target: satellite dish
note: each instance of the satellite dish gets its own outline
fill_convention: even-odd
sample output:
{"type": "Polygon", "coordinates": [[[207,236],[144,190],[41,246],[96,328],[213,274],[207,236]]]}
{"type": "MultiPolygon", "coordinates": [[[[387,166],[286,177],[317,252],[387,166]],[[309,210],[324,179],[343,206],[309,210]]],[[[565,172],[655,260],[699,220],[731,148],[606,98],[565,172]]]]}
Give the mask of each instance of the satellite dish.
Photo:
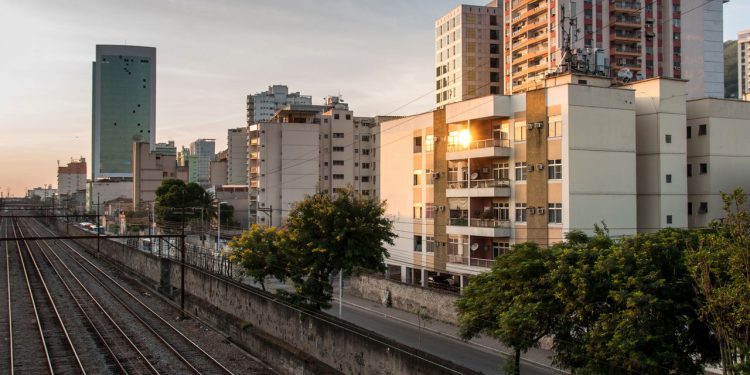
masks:
{"type": "Polygon", "coordinates": [[[617,74],[618,78],[622,79],[626,81],[630,81],[633,77],[633,74],[631,70],[627,68],[622,69],[618,70],[617,74]]]}
{"type": "Polygon", "coordinates": [[[471,246],[471,251],[475,251],[479,248],[479,244],[477,243],[473,243],[471,246]]]}
{"type": "Polygon", "coordinates": [[[477,172],[473,172],[470,176],[470,179],[473,180],[477,179],[479,175],[477,172]]]}

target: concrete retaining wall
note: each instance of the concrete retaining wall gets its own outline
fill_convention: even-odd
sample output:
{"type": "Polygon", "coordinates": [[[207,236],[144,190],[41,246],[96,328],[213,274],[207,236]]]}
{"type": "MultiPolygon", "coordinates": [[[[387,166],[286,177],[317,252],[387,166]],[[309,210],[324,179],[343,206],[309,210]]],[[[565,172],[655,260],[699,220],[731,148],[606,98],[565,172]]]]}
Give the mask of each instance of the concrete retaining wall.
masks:
{"type": "MultiPolygon", "coordinates": [[[[464,374],[473,375],[477,373],[445,360],[406,346],[326,314],[304,312],[279,300],[273,295],[226,278],[215,276],[197,268],[185,266],[184,271],[185,276],[186,308],[189,312],[211,323],[229,337],[234,342],[260,358],[283,374],[305,375],[310,374],[416,374],[464,374]]],[[[102,256],[130,270],[157,290],[169,290],[168,296],[179,303],[181,279],[181,264],[166,259],[162,259],[108,240],[101,240],[100,251],[102,256]],[[162,278],[163,272],[168,272],[167,277],[162,278]],[[162,285],[168,281],[170,285],[162,285]]],[[[95,250],[95,240],[77,240],[95,250]]],[[[79,229],[70,228],[71,234],[83,234],[79,229]]]]}
{"type": "Polygon", "coordinates": [[[455,303],[458,298],[458,294],[429,289],[415,285],[409,285],[373,276],[360,275],[362,276],[352,276],[350,280],[349,293],[361,298],[376,301],[383,302],[386,291],[390,291],[392,308],[415,313],[421,307],[426,314],[432,318],[452,324],[457,324],[457,313],[455,307],[455,303]]]}

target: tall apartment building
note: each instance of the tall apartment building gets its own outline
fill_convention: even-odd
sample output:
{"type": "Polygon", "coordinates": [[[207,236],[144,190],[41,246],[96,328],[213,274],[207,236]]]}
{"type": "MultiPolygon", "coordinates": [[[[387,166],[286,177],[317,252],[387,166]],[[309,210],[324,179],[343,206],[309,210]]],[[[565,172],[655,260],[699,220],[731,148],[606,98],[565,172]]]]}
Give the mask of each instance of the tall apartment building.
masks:
{"type": "MultiPolygon", "coordinates": [[[[215,187],[229,184],[228,181],[228,169],[229,171],[228,163],[228,150],[223,150],[215,155],[214,159],[209,162],[209,186],[215,187]]],[[[246,154],[244,158],[247,158],[246,154]]]]}
{"type": "Polygon", "coordinates": [[[306,194],[313,194],[320,191],[331,192],[341,188],[352,188],[363,195],[375,196],[377,192],[376,166],[377,158],[376,135],[373,130],[376,126],[375,118],[355,117],[347,105],[337,97],[327,97],[325,105],[290,105],[279,110],[271,121],[253,124],[248,127],[249,205],[249,222],[254,223],[281,225],[293,203],[303,199],[306,194]]]}
{"type": "Polygon", "coordinates": [[[567,39],[575,55],[576,69],[633,81],[657,76],[689,79],[688,90],[690,98],[723,97],[722,10],[724,0],[499,0],[483,6],[460,5],[436,21],[436,102],[439,108],[448,103],[499,92],[498,88],[507,95],[542,87],[547,73],[568,69],[563,54],[567,39]]]}
{"type": "Polygon", "coordinates": [[[198,139],[195,141],[190,143],[189,148],[189,156],[188,160],[189,174],[189,182],[194,182],[199,184],[204,187],[209,187],[209,164],[215,157],[215,139],[198,139]]]}
{"type": "Polygon", "coordinates": [[[92,143],[92,181],[107,177],[122,178],[132,178],[133,167],[132,162],[133,142],[147,141],[153,151],[155,140],[156,66],[156,49],[152,47],[124,46],[119,45],[96,45],[96,59],[93,63],[92,143]]]}
{"type": "Polygon", "coordinates": [[[563,240],[566,233],[574,229],[591,233],[595,224],[605,223],[613,237],[669,227],[689,228],[706,226],[709,221],[723,216],[719,193],[739,186],[750,190],[750,152],[741,144],[750,134],[750,103],[717,99],[686,100],[687,81],[676,79],[645,79],[626,86],[613,86],[609,78],[571,74],[565,74],[546,79],[542,88],[510,96],[492,95],[446,105],[444,109],[385,122],[380,125],[381,155],[389,156],[380,160],[380,198],[388,201],[386,215],[393,220],[398,237],[389,250],[388,264],[391,275],[400,275],[402,281],[426,284],[428,277],[440,272],[453,275],[464,284],[467,277],[484,271],[514,243],[533,241],[545,245],[563,240]],[[412,181],[412,188],[404,188],[403,181],[412,181]]]}
{"type": "Polygon", "coordinates": [[[248,175],[247,164],[248,160],[247,147],[247,127],[241,127],[243,128],[228,129],[227,152],[227,175],[228,183],[234,185],[247,185],[248,181],[248,175]]]}
{"type": "Polygon", "coordinates": [[[268,121],[273,117],[277,110],[286,105],[312,105],[312,99],[310,96],[302,95],[298,92],[290,93],[288,87],[284,85],[274,85],[269,87],[267,91],[262,92],[247,96],[247,119],[248,125],[256,123],[268,121]]]}
{"type": "Polygon", "coordinates": [[[84,157],[76,160],[72,160],[64,166],[58,166],[57,183],[57,193],[60,195],[70,195],[86,189],[86,180],[87,166],[84,157]]]}
{"type": "Polygon", "coordinates": [[[467,5],[460,5],[435,21],[435,36],[436,102],[438,107],[442,107],[446,104],[490,94],[499,94],[503,92],[502,73],[502,41],[501,37],[502,17],[495,0],[485,6],[467,5]]]}
{"type": "Polygon", "coordinates": [[[737,98],[741,100],[750,100],[750,70],[748,66],[748,60],[750,57],[750,29],[743,30],[738,33],[738,56],[737,60],[738,66],[738,94],[737,98]]]}

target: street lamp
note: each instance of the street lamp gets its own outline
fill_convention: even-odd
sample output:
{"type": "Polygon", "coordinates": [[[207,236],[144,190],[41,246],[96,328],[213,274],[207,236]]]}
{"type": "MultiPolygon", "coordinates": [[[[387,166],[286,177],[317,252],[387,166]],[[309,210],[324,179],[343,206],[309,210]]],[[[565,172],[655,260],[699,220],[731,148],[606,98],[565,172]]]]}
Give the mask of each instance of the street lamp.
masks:
{"type": "Polygon", "coordinates": [[[220,235],[221,215],[221,206],[225,204],[229,204],[230,203],[223,201],[221,201],[217,203],[218,218],[217,219],[217,232],[216,251],[219,252],[220,250],[220,235]]]}

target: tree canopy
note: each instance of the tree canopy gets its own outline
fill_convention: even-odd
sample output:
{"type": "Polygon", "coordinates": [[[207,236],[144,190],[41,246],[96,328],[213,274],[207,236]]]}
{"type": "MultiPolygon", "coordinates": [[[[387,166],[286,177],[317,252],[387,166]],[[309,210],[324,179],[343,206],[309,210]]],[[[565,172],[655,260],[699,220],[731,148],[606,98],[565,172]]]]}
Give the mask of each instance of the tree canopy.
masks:
{"type": "Polygon", "coordinates": [[[157,220],[162,226],[169,222],[176,222],[185,219],[193,218],[201,216],[201,211],[209,217],[214,216],[213,196],[196,183],[187,183],[178,179],[168,179],[163,181],[156,191],[156,204],[155,208],[157,220]]]}
{"type": "Polygon", "coordinates": [[[393,244],[392,223],[383,216],[386,205],[345,189],[334,194],[319,193],[308,197],[296,204],[289,213],[283,230],[267,229],[261,234],[261,228],[254,228],[230,245],[234,261],[245,266],[246,272],[260,278],[272,276],[293,281],[295,293],[288,296],[296,303],[314,309],[329,308],[333,290],[330,281],[332,275],[340,271],[350,274],[354,268],[384,271],[384,259],[388,254],[383,244],[393,244]]]}

